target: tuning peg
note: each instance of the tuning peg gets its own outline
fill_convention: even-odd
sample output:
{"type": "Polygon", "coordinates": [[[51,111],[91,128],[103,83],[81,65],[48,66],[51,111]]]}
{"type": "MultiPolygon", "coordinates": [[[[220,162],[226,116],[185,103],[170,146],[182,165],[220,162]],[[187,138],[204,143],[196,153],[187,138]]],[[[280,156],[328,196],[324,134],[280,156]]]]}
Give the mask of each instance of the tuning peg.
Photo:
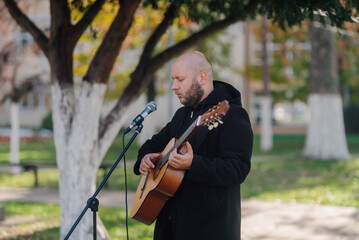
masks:
{"type": "Polygon", "coordinates": [[[223,121],[220,120],[220,118],[216,118],[216,121],[221,124],[223,124],[223,121]]]}
{"type": "Polygon", "coordinates": [[[213,126],[215,127],[213,128],[217,128],[219,124],[217,123],[219,122],[215,122],[213,126]]]}
{"type": "Polygon", "coordinates": [[[208,128],[210,131],[213,129],[213,125],[209,125],[208,128]]]}

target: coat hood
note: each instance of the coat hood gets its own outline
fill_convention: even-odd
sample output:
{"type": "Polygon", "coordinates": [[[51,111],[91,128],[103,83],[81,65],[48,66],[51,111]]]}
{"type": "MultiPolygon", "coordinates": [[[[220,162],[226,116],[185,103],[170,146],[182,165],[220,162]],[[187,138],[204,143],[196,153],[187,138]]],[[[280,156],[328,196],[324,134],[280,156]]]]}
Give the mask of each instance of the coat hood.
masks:
{"type": "MultiPolygon", "coordinates": [[[[241,99],[241,93],[235,88],[231,85],[227,83],[219,81],[214,81],[214,91],[208,96],[209,100],[207,101],[217,100],[221,101],[226,99],[227,100],[231,103],[234,104],[238,104],[236,105],[242,106],[241,99]],[[213,92],[213,97],[212,95],[213,92]]],[[[215,104],[216,104],[216,102],[212,102],[215,104]]]]}
{"type": "Polygon", "coordinates": [[[230,104],[238,105],[240,107],[242,106],[241,99],[241,95],[239,91],[231,85],[227,83],[220,81],[213,81],[214,86],[214,90],[210,93],[206,99],[205,99],[200,103],[198,105],[195,110],[204,109],[209,105],[213,106],[224,100],[228,100],[230,104]]]}

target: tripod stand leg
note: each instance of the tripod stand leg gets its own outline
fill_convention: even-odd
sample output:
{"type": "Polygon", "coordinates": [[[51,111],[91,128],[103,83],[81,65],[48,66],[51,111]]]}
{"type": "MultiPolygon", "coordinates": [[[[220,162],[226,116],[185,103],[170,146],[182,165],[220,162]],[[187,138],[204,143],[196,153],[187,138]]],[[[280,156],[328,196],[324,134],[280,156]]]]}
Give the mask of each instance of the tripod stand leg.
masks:
{"type": "Polygon", "coordinates": [[[93,240],[96,240],[97,238],[97,215],[99,203],[99,200],[97,198],[93,197],[89,199],[88,202],[89,207],[93,213],[93,240]]]}

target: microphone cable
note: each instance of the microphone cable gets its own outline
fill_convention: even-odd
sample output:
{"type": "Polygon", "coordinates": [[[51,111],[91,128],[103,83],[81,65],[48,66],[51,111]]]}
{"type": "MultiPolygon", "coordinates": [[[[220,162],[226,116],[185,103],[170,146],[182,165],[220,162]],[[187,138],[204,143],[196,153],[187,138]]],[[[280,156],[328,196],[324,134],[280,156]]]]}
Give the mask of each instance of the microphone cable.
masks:
{"type": "MultiPolygon", "coordinates": [[[[124,153],[124,167],[125,185],[125,202],[126,220],[126,236],[127,240],[129,240],[128,223],[128,192],[127,179],[126,162],[126,155],[124,153]]],[[[123,149],[125,149],[125,133],[123,133],[122,137],[123,149]]]]}

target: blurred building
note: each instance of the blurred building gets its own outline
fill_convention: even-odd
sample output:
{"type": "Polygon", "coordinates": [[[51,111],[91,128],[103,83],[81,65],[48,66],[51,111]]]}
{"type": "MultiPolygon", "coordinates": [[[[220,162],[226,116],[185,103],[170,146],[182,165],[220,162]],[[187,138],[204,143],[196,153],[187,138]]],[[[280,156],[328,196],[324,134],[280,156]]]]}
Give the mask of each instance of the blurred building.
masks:
{"type": "MultiPolygon", "coordinates": [[[[13,94],[14,88],[21,88],[22,84],[35,80],[37,83],[32,90],[22,96],[19,101],[19,118],[21,127],[36,128],[40,127],[42,120],[51,111],[51,95],[49,85],[50,81],[49,66],[48,61],[29,33],[22,30],[11,18],[6,11],[6,16],[2,16],[2,21],[7,21],[8,23],[1,26],[1,32],[4,37],[0,38],[0,51],[6,51],[9,46],[14,46],[10,53],[10,58],[3,66],[3,70],[1,75],[0,88],[0,99],[13,94]]],[[[36,5],[23,3],[21,7],[29,13],[29,18],[41,29],[46,32],[48,30],[50,22],[50,16],[48,13],[48,1],[38,0],[36,5]]],[[[0,127],[10,126],[10,113],[11,101],[9,97],[7,100],[0,105],[0,127]]]]}

